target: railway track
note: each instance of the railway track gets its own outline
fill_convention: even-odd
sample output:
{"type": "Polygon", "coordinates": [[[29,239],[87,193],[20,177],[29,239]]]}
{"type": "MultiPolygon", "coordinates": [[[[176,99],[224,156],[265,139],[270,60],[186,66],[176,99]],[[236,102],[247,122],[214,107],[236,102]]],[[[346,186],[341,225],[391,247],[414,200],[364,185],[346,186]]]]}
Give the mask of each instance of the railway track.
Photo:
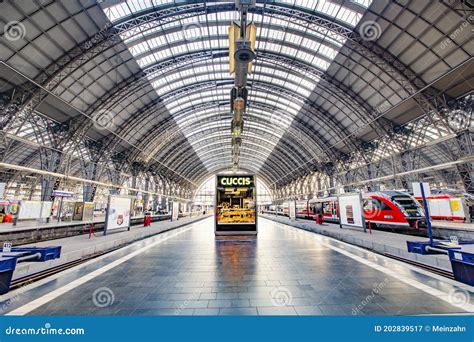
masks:
{"type": "Polygon", "coordinates": [[[80,259],[69,262],[41,271],[16,279],[12,281],[10,287],[10,291],[17,289],[32,283],[48,277],[66,270],[84,263],[88,261],[109,253],[124,247],[126,245],[122,245],[113,248],[106,251],[96,253],[80,259]]]}
{"type": "MultiPolygon", "coordinates": [[[[387,253],[385,253],[381,254],[392,259],[400,261],[420,268],[442,276],[454,280],[454,276],[452,272],[434,267],[424,264],[408,259],[387,253]]],[[[376,251],[372,251],[372,252],[377,253],[376,251]]]]}

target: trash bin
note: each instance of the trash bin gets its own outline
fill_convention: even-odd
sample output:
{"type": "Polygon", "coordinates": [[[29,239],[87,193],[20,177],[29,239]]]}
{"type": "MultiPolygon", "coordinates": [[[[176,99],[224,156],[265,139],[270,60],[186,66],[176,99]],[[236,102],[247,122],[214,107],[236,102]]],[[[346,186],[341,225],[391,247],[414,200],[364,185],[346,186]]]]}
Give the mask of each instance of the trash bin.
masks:
{"type": "Polygon", "coordinates": [[[151,225],[151,215],[145,215],[144,220],[144,226],[146,227],[151,225]]]}
{"type": "Polygon", "coordinates": [[[474,286],[474,254],[457,249],[450,249],[448,252],[455,280],[462,282],[469,285],[474,286]]]}

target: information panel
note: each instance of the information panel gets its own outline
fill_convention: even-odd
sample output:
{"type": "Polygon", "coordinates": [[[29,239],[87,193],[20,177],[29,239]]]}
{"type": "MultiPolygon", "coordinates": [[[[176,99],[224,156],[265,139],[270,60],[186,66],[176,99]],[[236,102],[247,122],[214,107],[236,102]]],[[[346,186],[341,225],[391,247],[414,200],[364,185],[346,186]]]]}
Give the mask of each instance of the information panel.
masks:
{"type": "Polygon", "coordinates": [[[178,220],[179,216],[179,202],[172,202],[172,213],[171,220],[174,221],[178,220]]]}
{"type": "Polygon", "coordinates": [[[412,185],[413,189],[413,193],[414,197],[419,198],[423,197],[422,196],[421,186],[423,185],[423,187],[425,198],[427,198],[431,196],[431,192],[430,188],[429,183],[427,183],[413,182],[412,185]]]}
{"type": "Polygon", "coordinates": [[[51,216],[52,212],[52,208],[53,202],[49,201],[44,201],[41,210],[41,217],[39,218],[44,218],[42,219],[48,218],[51,216]]]}
{"type": "Polygon", "coordinates": [[[233,174],[229,175],[217,175],[216,182],[216,204],[215,231],[216,235],[228,235],[257,234],[256,188],[255,179],[255,175],[238,175],[233,174]]]}
{"type": "Polygon", "coordinates": [[[296,201],[292,200],[293,201],[289,201],[289,217],[292,221],[296,220],[296,201]]]}
{"type": "Polygon", "coordinates": [[[339,207],[340,219],[340,224],[343,225],[358,227],[365,229],[365,224],[362,207],[362,201],[360,193],[349,193],[338,196],[339,207]]]}
{"type": "Polygon", "coordinates": [[[40,201],[30,201],[22,200],[21,203],[19,212],[18,217],[19,220],[36,219],[40,218],[41,216],[42,206],[42,202],[40,201]]]}
{"type": "Polygon", "coordinates": [[[106,225],[104,231],[104,236],[109,230],[113,230],[123,228],[130,228],[132,197],[116,196],[109,196],[108,205],[106,215],[106,225]]]}

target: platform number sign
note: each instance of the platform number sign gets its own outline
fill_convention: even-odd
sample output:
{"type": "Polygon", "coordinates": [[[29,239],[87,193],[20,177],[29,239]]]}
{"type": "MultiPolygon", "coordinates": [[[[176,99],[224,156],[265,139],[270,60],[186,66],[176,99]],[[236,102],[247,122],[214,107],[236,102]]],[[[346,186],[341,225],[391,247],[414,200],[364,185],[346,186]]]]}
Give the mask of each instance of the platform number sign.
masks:
{"type": "Polygon", "coordinates": [[[458,245],[459,243],[458,237],[456,236],[450,236],[450,242],[453,244],[458,245]]]}
{"type": "Polygon", "coordinates": [[[3,243],[3,247],[2,252],[5,253],[10,253],[11,251],[12,246],[12,242],[7,241],[3,243]]]}

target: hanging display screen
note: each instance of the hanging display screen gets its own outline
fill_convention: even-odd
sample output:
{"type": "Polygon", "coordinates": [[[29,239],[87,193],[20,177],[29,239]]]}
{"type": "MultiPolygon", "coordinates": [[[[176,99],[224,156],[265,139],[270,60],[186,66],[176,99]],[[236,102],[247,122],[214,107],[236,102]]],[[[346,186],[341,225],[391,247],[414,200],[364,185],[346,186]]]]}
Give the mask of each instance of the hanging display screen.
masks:
{"type": "Polygon", "coordinates": [[[216,182],[217,187],[216,192],[216,234],[222,233],[235,234],[256,234],[257,229],[256,202],[256,196],[255,177],[252,175],[218,175],[216,182]]]}

